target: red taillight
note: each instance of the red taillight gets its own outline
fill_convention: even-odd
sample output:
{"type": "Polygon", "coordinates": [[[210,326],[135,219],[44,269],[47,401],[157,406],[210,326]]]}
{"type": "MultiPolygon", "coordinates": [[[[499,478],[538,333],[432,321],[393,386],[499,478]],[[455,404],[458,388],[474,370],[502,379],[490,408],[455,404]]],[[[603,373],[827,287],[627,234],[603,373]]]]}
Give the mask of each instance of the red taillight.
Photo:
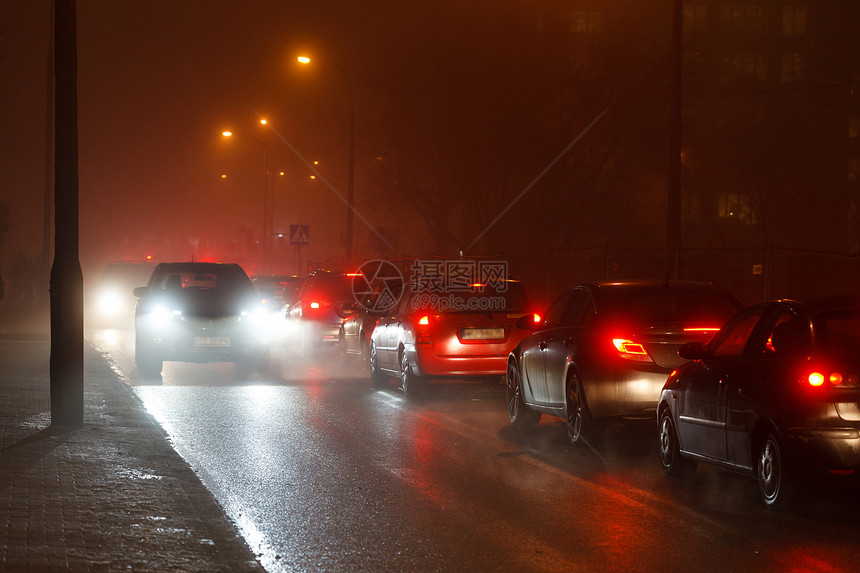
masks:
{"type": "Polygon", "coordinates": [[[645,362],[653,362],[645,347],[640,343],[627,339],[615,338],[611,341],[623,359],[645,362]]]}
{"type": "Polygon", "coordinates": [[[357,272],[354,272],[350,273],[346,273],[346,276],[349,277],[356,277],[363,276],[363,273],[357,272]]]}
{"type": "Polygon", "coordinates": [[[685,332],[711,333],[712,334],[719,331],[721,327],[686,327],[682,330],[685,332]]]}
{"type": "Polygon", "coordinates": [[[310,308],[315,309],[319,309],[320,307],[320,303],[315,301],[314,301],[310,303],[310,308]]]}
{"type": "Polygon", "coordinates": [[[831,372],[827,374],[817,371],[813,371],[807,375],[804,381],[813,387],[818,387],[822,386],[827,382],[833,386],[839,386],[843,384],[844,380],[842,373],[838,372],[831,372]]]}
{"type": "Polygon", "coordinates": [[[415,343],[431,343],[429,328],[429,317],[430,316],[426,315],[421,317],[416,321],[418,326],[415,333],[415,343]]]}
{"type": "Polygon", "coordinates": [[[533,322],[534,324],[538,324],[541,322],[541,318],[542,318],[539,314],[535,313],[533,315],[533,322]]]}

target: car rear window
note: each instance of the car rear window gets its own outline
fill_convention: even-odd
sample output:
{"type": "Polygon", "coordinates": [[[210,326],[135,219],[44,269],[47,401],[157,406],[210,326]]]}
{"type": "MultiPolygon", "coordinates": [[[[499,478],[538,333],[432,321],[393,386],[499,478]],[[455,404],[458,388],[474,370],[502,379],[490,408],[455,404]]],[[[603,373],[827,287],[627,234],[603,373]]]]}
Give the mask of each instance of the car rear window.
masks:
{"type": "Polygon", "coordinates": [[[651,291],[627,292],[615,299],[615,303],[620,307],[616,311],[642,322],[653,323],[676,323],[690,321],[706,321],[723,324],[740,310],[731,298],[718,292],[651,291]]]}
{"type": "Polygon", "coordinates": [[[855,361],[860,361],[860,314],[855,310],[849,311],[845,310],[821,315],[825,328],[825,344],[829,349],[831,354],[840,359],[855,361]]]}
{"type": "Polygon", "coordinates": [[[424,291],[413,291],[408,305],[407,312],[420,311],[428,311],[445,314],[488,312],[509,313],[513,314],[529,312],[530,307],[528,298],[521,284],[517,282],[509,281],[504,284],[495,286],[489,285],[474,286],[469,289],[456,290],[448,292],[424,291]]]}

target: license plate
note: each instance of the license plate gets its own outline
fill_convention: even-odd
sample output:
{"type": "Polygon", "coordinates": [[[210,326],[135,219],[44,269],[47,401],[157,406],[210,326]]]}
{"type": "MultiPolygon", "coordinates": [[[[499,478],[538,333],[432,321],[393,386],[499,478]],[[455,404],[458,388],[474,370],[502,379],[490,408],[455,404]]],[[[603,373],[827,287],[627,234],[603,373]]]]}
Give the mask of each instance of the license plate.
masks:
{"type": "Polygon", "coordinates": [[[461,337],[464,340],[503,340],[505,337],[505,328],[466,328],[468,329],[463,329],[461,337]]]}
{"type": "Polygon", "coordinates": [[[194,343],[195,347],[222,348],[230,347],[230,337],[195,337],[194,343]]]}

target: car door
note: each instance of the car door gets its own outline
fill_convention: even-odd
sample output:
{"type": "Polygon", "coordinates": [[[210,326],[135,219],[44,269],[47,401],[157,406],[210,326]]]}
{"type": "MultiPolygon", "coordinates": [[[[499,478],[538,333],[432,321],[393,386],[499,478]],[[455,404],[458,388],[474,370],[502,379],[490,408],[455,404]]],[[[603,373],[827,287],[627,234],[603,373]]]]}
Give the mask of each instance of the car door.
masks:
{"type": "Polygon", "coordinates": [[[707,356],[701,360],[693,363],[684,371],[680,388],[681,398],[679,405],[678,430],[680,442],[685,450],[720,461],[727,460],[726,411],[728,392],[728,379],[736,372],[744,358],[744,352],[761,319],[766,307],[755,307],[740,314],[726,324],[708,345],[707,356]]]}
{"type": "Polygon", "coordinates": [[[806,358],[808,347],[803,340],[810,341],[809,317],[798,317],[792,309],[780,302],[774,305],[764,317],[748,343],[743,359],[739,360],[736,368],[723,378],[727,387],[726,428],[727,460],[731,465],[752,469],[752,432],[757,421],[763,418],[775,418],[781,405],[780,397],[785,394],[784,385],[795,383],[797,371],[806,358]],[[800,344],[780,344],[780,330],[797,324],[801,339],[800,344]]]}
{"type": "Polygon", "coordinates": [[[522,341],[521,348],[520,362],[523,374],[523,382],[536,402],[542,404],[547,404],[549,400],[546,383],[546,356],[547,340],[552,337],[553,331],[559,327],[570,303],[577,291],[571,290],[564,293],[552,303],[545,314],[541,329],[522,341]]]}
{"type": "Polygon", "coordinates": [[[588,327],[595,317],[595,305],[591,294],[587,289],[579,288],[575,292],[562,319],[560,327],[552,330],[546,340],[544,349],[545,375],[547,391],[547,399],[550,404],[561,407],[565,405],[567,375],[574,347],[579,338],[579,334],[581,330],[588,327]]]}

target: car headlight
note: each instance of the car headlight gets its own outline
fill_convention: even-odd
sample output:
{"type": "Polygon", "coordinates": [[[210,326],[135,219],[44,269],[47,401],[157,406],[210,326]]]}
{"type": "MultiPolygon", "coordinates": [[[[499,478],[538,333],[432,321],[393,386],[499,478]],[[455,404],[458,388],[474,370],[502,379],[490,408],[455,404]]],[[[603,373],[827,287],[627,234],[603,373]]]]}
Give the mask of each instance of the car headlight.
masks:
{"type": "Polygon", "coordinates": [[[174,318],[178,318],[182,314],[180,310],[172,310],[164,306],[156,306],[150,314],[150,320],[154,326],[164,326],[170,323],[174,318]]]}
{"type": "Polygon", "coordinates": [[[102,315],[111,316],[118,314],[122,310],[123,304],[123,298],[120,292],[114,289],[104,290],[99,293],[97,300],[98,310],[102,315]]]}

